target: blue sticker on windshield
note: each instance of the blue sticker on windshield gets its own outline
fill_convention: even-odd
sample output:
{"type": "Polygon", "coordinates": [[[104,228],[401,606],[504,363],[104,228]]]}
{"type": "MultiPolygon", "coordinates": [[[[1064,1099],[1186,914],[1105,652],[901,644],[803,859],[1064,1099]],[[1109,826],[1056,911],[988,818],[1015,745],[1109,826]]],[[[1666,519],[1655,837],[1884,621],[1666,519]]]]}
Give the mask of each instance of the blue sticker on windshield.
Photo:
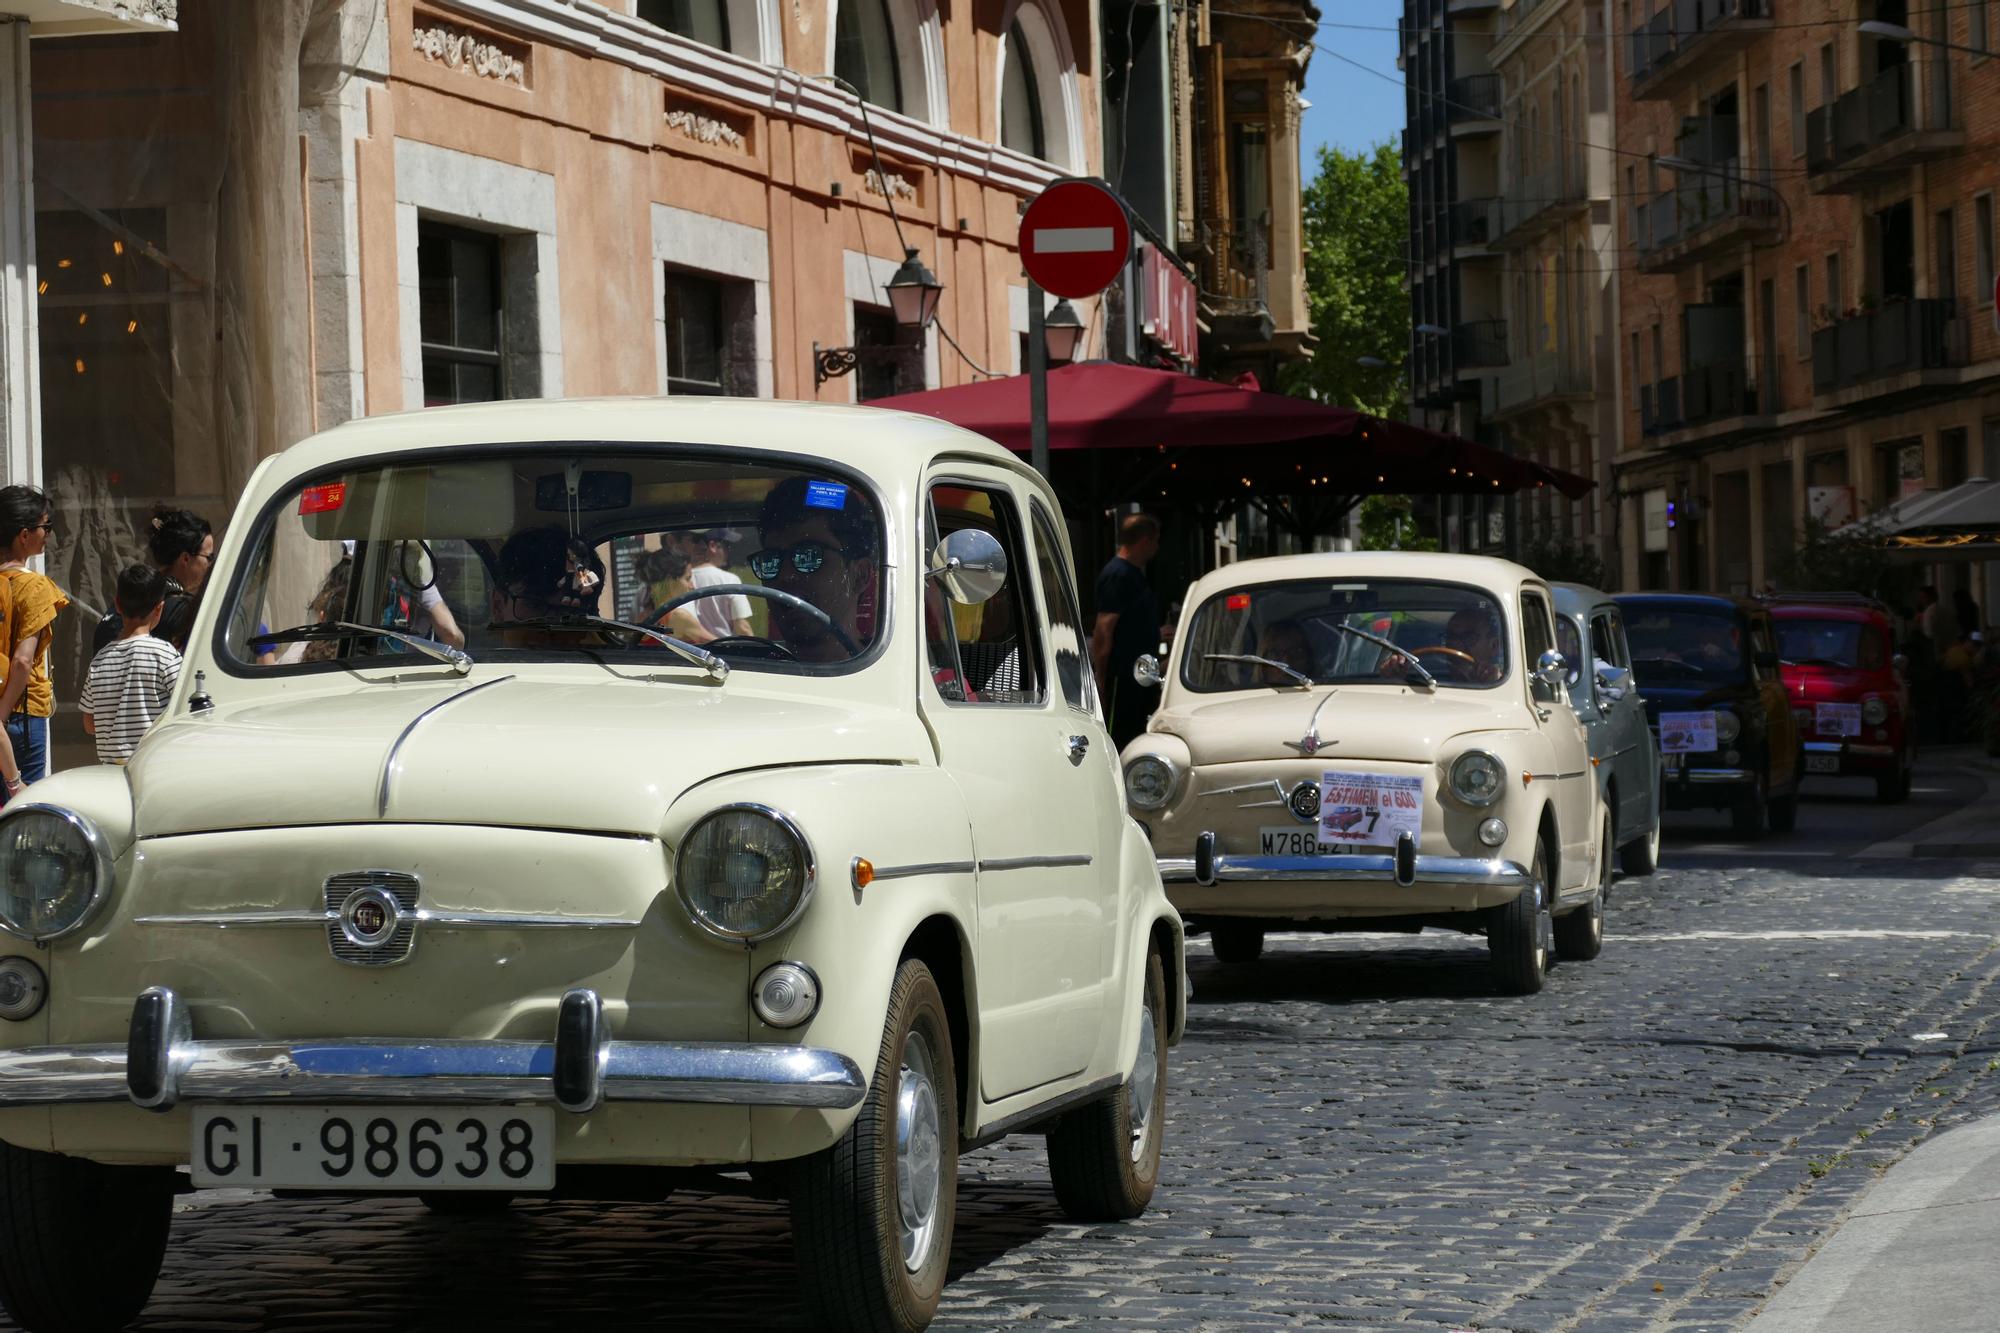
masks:
{"type": "Polygon", "coordinates": [[[847,485],[826,481],[808,481],[805,504],[810,507],[839,510],[844,509],[848,490],[847,485]]]}

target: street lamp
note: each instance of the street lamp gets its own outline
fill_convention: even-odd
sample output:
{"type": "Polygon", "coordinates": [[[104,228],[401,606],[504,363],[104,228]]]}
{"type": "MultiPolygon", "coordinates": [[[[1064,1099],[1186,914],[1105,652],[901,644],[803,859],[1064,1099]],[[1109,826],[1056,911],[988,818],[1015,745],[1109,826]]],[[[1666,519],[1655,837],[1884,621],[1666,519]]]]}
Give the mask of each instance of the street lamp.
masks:
{"type": "Polygon", "coordinates": [[[1074,360],[1083,340],[1086,327],[1069,301],[1064,299],[1045,315],[1044,322],[1044,337],[1048,361],[1051,366],[1068,364],[1074,360]]]}
{"type": "MultiPolygon", "coordinates": [[[[918,331],[928,328],[934,319],[943,288],[935,276],[921,261],[915,248],[907,246],[905,259],[885,285],[893,318],[900,329],[918,331]]],[[[899,360],[910,351],[906,346],[872,346],[822,347],[815,341],[813,345],[814,379],[816,388],[827,380],[851,373],[861,363],[899,360]]]]}
{"type": "Polygon", "coordinates": [[[1907,26],[1878,20],[1869,20],[1859,23],[1859,30],[1862,34],[1899,43],[1915,43],[1935,46],[1982,56],[2000,56],[2000,52],[1918,35],[1907,26]]]}
{"type": "Polygon", "coordinates": [[[1426,336],[1441,337],[1449,336],[1449,330],[1436,324],[1430,323],[1421,323],[1415,326],[1415,332],[1426,336]]]}

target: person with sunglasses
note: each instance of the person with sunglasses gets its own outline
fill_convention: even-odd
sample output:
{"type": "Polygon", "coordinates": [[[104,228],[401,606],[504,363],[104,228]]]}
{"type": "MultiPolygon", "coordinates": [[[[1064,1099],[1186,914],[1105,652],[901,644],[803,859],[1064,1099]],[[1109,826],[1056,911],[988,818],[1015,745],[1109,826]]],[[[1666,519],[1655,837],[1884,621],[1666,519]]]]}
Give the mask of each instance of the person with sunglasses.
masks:
{"type": "MultiPolygon", "coordinates": [[[[762,547],[749,558],[751,571],[763,585],[795,595],[822,612],[862,649],[875,633],[879,568],[876,552],[876,524],[865,501],[841,485],[794,476],[778,484],[767,494],[760,512],[762,547]]],[[[771,633],[804,662],[842,662],[852,655],[824,623],[778,600],[769,606],[771,633]]]]}
{"type": "Polygon", "coordinates": [[[4,744],[0,744],[0,779],[4,779],[5,800],[15,799],[26,785],[47,775],[48,726],[54,707],[54,694],[47,663],[56,618],[69,599],[47,576],[27,568],[27,562],[44,553],[53,530],[50,497],[35,487],[12,485],[0,489],[0,644],[5,648],[5,682],[0,688],[0,715],[5,715],[4,744]]]}
{"type": "MultiPolygon", "coordinates": [[[[151,631],[152,636],[168,641],[179,652],[185,653],[200,594],[212,570],[217,543],[209,522],[193,511],[159,506],[153,511],[145,537],[148,558],[167,578],[167,592],[158,624],[151,631]]],[[[114,610],[100,619],[92,633],[91,658],[123,635],[123,618],[114,610]]]]}

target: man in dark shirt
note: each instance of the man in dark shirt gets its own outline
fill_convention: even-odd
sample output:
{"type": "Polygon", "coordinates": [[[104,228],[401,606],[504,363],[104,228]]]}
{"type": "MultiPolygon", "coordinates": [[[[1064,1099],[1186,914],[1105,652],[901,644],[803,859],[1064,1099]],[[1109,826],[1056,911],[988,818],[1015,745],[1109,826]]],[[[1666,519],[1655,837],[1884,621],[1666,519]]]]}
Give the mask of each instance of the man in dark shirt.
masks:
{"type": "Polygon", "coordinates": [[[1159,688],[1142,686],[1131,675],[1137,657],[1157,650],[1161,634],[1159,606],[1144,569],[1160,547],[1158,520],[1149,515],[1136,513],[1124,519],[1119,528],[1117,552],[1099,574],[1095,587],[1096,616],[1091,636],[1091,655],[1113,743],[1120,749],[1143,730],[1158,700],[1159,688]]]}

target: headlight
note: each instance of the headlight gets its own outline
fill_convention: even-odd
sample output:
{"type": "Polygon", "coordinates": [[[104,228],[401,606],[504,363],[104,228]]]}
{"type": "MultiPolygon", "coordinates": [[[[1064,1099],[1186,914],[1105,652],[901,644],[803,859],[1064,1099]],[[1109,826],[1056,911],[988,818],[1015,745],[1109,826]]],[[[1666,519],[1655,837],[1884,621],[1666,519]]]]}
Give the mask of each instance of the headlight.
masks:
{"type": "Polygon", "coordinates": [[[60,938],[82,928],[102,905],[110,892],[113,876],[111,852],[94,824],[80,814],[49,805],[20,805],[0,814],[0,929],[29,940],[44,941],[60,938]]]}
{"type": "Polygon", "coordinates": [[[1503,792],[1506,779],[1506,769],[1496,757],[1484,751],[1472,750],[1461,755],[1454,761],[1450,770],[1450,787],[1455,797],[1468,805],[1483,807],[1493,804],[1503,792]]]}
{"type": "Polygon", "coordinates": [[[700,820],[683,839],[676,858],[676,889],[695,924],[719,940],[748,943],[774,935],[793,923],[805,907],[813,888],[815,869],[811,846],[793,823],[781,813],[757,804],[725,806],[700,820]]]}
{"type": "Polygon", "coordinates": [[[1879,725],[1886,721],[1888,714],[1887,703],[1879,697],[1871,696],[1862,703],[1862,718],[1868,725],[1879,725]]]}
{"type": "Polygon", "coordinates": [[[1737,739],[1741,732],[1741,721],[1735,713],[1726,709],[1717,709],[1716,714],[1716,736],[1719,743],[1725,745],[1737,739]]]}
{"type": "Polygon", "coordinates": [[[1136,808],[1148,810],[1158,809],[1166,805],[1172,797],[1177,779],[1176,770],[1170,762],[1156,755],[1142,755],[1126,767],[1125,782],[1129,803],[1136,808]]]}

